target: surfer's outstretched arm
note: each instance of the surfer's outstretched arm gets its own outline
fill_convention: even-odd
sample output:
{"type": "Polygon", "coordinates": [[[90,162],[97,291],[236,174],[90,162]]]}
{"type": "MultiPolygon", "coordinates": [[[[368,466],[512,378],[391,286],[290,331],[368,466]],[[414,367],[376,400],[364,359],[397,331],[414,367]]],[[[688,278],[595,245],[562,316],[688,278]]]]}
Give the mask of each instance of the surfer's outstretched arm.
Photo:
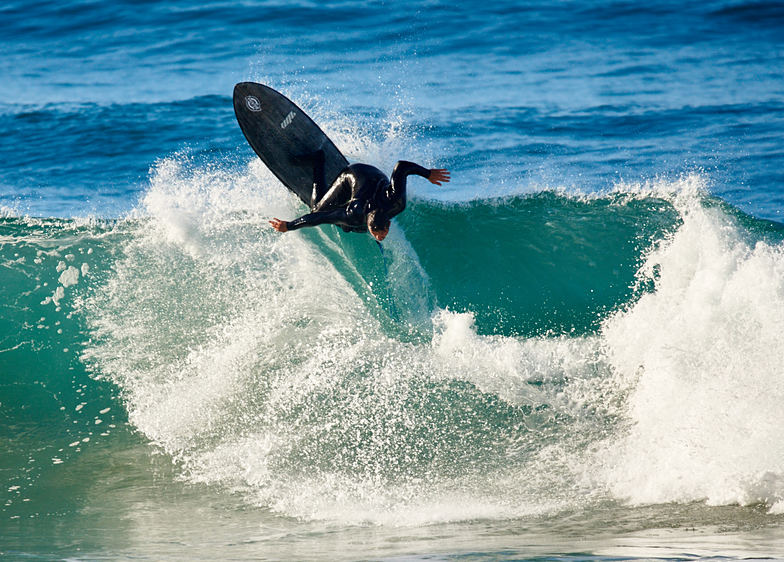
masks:
{"type": "Polygon", "coordinates": [[[412,162],[400,160],[396,163],[391,176],[391,182],[389,194],[390,198],[405,197],[406,183],[406,178],[412,174],[427,178],[430,174],[430,170],[412,162]]]}
{"type": "Polygon", "coordinates": [[[415,163],[401,160],[397,162],[393,170],[391,178],[393,186],[405,188],[405,178],[410,175],[418,175],[427,179],[432,183],[439,185],[443,182],[450,182],[450,172],[445,169],[427,169],[415,163]]]}
{"type": "Polygon", "coordinates": [[[450,174],[448,170],[444,169],[428,169],[415,163],[401,160],[397,162],[392,173],[390,185],[386,194],[387,199],[391,204],[390,213],[391,217],[405,209],[407,176],[411,175],[418,175],[427,179],[432,183],[440,186],[444,182],[450,182],[450,174]]]}
{"type": "Polygon", "coordinates": [[[304,215],[292,221],[285,221],[275,218],[269,221],[273,228],[280,232],[286,232],[292,230],[296,230],[304,227],[317,226],[323,224],[348,224],[349,222],[347,213],[345,209],[338,209],[331,211],[318,211],[304,215]]]}

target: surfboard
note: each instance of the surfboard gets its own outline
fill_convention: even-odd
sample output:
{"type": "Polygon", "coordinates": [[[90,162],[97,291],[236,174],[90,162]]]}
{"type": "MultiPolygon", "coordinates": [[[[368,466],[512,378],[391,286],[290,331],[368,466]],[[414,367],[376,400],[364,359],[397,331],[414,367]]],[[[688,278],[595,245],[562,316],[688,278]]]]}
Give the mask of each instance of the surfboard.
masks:
{"type": "Polygon", "coordinates": [[[322,149],[325,154],[325,179],[328,187],[349,163],[336,146],[312,119],[293,102],[281,93],[265,85],[251,82],[243,82],[235,85],[233,96],[235,114],[240,127],[248,142],[255,152],[279,180],[310,207],[313,185],[313,163],[297,160],[301,156],[322,149]]]}

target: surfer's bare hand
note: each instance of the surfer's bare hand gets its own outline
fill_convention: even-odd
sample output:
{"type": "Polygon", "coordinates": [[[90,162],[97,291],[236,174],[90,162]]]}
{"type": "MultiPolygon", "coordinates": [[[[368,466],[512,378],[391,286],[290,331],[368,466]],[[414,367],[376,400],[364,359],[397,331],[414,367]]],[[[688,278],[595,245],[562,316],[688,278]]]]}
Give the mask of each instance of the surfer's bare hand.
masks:
{"type": "Polygon", "coordinates": [[[287,232],[288,229],[286,221],[283,221],[277,218],[273,218],[273,219],[269,221],[270,225],[278,232],[287,232]]]}
{"type": "Polygon", "coordinates": [[[432,183],[440,186],[443,181],[445,183],[450,181],[450,172],[445,169],[431,169],[430,174],[427,179],[432,183]]]}

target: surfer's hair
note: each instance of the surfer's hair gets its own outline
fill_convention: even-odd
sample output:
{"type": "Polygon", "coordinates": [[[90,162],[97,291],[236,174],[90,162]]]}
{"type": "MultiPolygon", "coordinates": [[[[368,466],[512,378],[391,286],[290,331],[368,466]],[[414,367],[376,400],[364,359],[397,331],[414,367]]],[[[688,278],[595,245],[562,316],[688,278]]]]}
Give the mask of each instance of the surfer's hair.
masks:
{"type": "Polygon", "coordinates": [[[368,225],[371,231],[384,231],[388,229],[390,225],[390,219],[382,212],[378,210],[372,210],[368,215],[368,225]]]}

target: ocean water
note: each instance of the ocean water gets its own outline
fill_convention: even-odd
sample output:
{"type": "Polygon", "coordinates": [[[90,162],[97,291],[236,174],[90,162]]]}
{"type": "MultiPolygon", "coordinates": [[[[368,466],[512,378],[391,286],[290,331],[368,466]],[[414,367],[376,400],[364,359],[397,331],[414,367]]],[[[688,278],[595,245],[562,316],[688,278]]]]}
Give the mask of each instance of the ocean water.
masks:
{"type": "Polygon", "coordinates": [[[0,553],[10,559],[666,560],[784,558],[784,3],[734,0],[700,2],[262,2],[67,2],[30,4],[11,0],[0,5],[0,553]],[[348,158],[390,170],[399,158],[451,169],[453,181],[441,188],[412,177],[408,208],[395,221],[381,253],[370,237],[325,227],[280,235],[268,226],[269,217],[294,218],[304,210],[249,149],[233,115],[231,88],[245,79],[267,83],[290,96],[322,126],[348,158]]]}

